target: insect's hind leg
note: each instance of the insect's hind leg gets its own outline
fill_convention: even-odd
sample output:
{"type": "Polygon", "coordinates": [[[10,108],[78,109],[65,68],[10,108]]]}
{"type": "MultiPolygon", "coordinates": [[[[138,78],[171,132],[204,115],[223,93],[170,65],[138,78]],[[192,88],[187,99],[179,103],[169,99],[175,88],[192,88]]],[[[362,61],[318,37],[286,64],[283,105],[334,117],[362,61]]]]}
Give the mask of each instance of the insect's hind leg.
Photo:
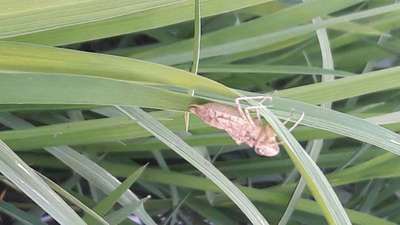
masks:
{"type": "Polygon", "coordinates": [[[301,122],[304,118],[305,114],[306,113],[302,112],[298,120],[293,124],[291,128],[288,129],[290,132],[294,130],[301,122]]]}

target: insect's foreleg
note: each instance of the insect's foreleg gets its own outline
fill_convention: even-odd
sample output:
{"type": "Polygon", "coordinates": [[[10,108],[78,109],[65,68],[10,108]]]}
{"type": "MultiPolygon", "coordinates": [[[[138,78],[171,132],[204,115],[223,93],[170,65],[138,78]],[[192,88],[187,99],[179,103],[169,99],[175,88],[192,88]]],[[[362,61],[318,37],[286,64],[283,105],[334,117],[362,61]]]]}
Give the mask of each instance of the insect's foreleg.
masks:
{"type": "Polygon", "coordinates": [[[250,113],[250,109],[251,110],[255,109],[256,111],[258,120],[261,121],[261,118],[259,112],[259,108],[261,107],[257,106],[250,106],[245,108],[245,113],[246,117],[245,118],[252,124],[250,125],[256,126],[250,113]]]}
{"type": "Polygon", "coordinates": [[[237,106],[237,108],[239,112],[242,117],[243,118],[247,118],[245,113],[244,112],[241,107],[240,100],[242,100],[242,97],[239,97],[235,99],[235,102],[237,106]]]}

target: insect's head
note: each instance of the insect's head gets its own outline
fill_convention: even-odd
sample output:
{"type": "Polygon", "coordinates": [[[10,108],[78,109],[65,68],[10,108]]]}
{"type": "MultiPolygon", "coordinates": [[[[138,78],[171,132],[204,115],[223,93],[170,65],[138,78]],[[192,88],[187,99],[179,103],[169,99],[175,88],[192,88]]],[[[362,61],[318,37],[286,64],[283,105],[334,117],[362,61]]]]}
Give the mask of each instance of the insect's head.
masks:
{"type": "Polygon", "coordinates": [[[193,104],[189,106],[189,112],[190,112],[196,115],[202,115],[204,110],[205,110],[203,106],[201,105],[199,105],[193,104]]]}

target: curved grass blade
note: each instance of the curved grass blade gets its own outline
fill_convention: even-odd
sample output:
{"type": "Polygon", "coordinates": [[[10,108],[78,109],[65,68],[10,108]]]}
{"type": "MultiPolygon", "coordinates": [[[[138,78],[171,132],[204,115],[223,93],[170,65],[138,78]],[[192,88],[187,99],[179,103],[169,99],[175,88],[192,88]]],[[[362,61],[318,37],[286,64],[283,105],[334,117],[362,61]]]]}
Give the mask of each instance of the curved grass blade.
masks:
{"type": "Polygon", "coordinates": [[[0,158],[0,172],[4,175],[11,181],[44,210],[57,221],[61,224],[65,225],[69,224],[86,225],[86,223],[74,212],[72,208],[65,203],[56,193],[52,191],[42,179],[23,161],[2,141],[0,139],[0,147],[1,151],[0,158]]]}
{"type": "MultiPolygon", "coordinates": [[[[262,115],[274,129],[280,140],[282,140],[289,156],[292,160],[298,170],[307,182],[308,186],[319,204],[323,210],[325,217],[329,224],[351,224],[350,220],[347,215],[344,209],[328,181],[321,171],[296,140],[274,114],[264,107],[260,109],[261,116],[262,115]]],[[[250,103],[254,105],[258,105],[251,102],[250,103]]]]}
{"type": "MultiPolygon", "coordinates": [[[[321,51],[323,68],[326,69],[334,70],[334,63],[328,35],[327,30],[323,28],[316,31],[321,51]]],[[[284,214],[278,224],[279,225],[285,225],[288,223],[291,216],[295,209],[295,205],[298,203],[305,188],[306,182],[305,178],[302,176],[295,190],[286,210],[284,214]]],[[[323,146],[323,139],[319,139],[317,140],[313,140],[310,154],[310,158],[314,161],[317,161],[323,146]]],[[[321,82],[333,81],[335,79],[335,75],[330,74],[327,76],[322,77],[321,82]]],[[[331,109],[332,103],[323,103],[321,106],[322,107],[331,109]]],[[[316,17],[318,18],[314,18],[312,22],[315,24],[321,21],[321,17],[316,17]]]]}
{"type": "Polygon", "coordinates": [[[116,106],[122,112],[134,120],[163,142],[204,174],[218,186],[236,204],[253,224],[268,224],[268,223],[255,207],[239,189],[234,185],[218,170],[208,161],[167,128],[141,109],[137,107],[123,108],[116,106]]]}

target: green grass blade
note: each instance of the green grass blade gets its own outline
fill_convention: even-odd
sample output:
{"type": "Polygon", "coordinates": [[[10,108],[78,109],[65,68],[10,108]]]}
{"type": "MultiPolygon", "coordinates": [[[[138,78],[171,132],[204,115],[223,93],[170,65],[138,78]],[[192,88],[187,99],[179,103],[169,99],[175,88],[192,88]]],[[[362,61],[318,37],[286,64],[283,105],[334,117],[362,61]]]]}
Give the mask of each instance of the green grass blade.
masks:
{"type": "MultiPolygon", "coordinates": [[[[114,190],[106,197],[97,204],[93,210],[98,214],[102,216],[106,215],[106,213],[110,211],[115,204],[116,203],[117,203],[120,198],[141,175],[144,170],[145,170],[146,166],[146,165],[133,172],[133,173],[129,176],[114,190]]],[[[85,218],[84,216],[85,221],[89,224],[91,224],[95,223],[95,222],[94,218],[87,217],[85,218]]],[[[135,207],[130,213],[133,211],[136,211],[135,207]]],[[[121,218],[124,219],[126,218],[121,218]]]]}
{"type": "MultiPolygon", "coordinates": [[[[134,204],[129,204],[124,206],[116,211],[113,212],[108,215],[107,215],[106,219],[108,220],[111,225],[117,225],[119,224],[127,218],[131,213],[131,212],[135,210],[138,206],[137,204],[133,203],[134,204]]],[[[144,200],[140,200],[142,201],[138,204],[142,205],[144,204],[144,200]]]]}
{"type": "Polygon", "coordinates": [[[101,216],[91,209],[84,204],[71,194],[65,190],[60,186],[51,180],[44,176],[39,173],[38,173],[45,182],[55,191],[70,202],[74,204],[79,207],[89,215],[92,216],[94,220],[92,222],[94,223],[88,223],[85,219],[85,222],[89,224],[93,224],[97,223],[105,225],[109,225],[101,216]]]}
{"type": "Polygon", "coordinates": [[[268,223],[255,207],[239,189],[234,185],[219,171],[208,161],[168,129],[148,114],[139,108],[129,108],[126,112],[124,108],[117,107],[128,116],[137,121],[142,126],[180,155],[203,173],[219,187],[223,190],[225,194],[231,198],[253,224],[268,224],[268,223]]]}
{"type": "MultiPolygon", "coordinates": [[[[97,39],[123,34],[151,29],[190,20],[193,18],[192,10],[194,3],[191,1],[168,0],[146,1],[135,1],[119,0],[111,2],[104,0],[96,0],[92,1],[75,1],[63,2],[45,1],[35,4],[21,4],[21,2],[7,1],[2,9],[9,9],[0,21],[0,38],[11,37],[10,40],[25,42],[38,43],[49,45],[63,45],[97,39]],[[171,14],[171,10],[179,13],[171,14]]],[[[239,9],[264,3],[271,0],[247,0],[243,1],[235,0],[223,0],[218,2],[208,1],[203,1],[203,16],[210,16],[224,13],[239,9]]]]}
{"type": "Polygon", "coordinates": [[[387,69],[371,72],[358,76],[348,77],[330,82],[307,85],[300,87],[283,90],[276,93],[279,96],[303,101],[314,104],[335,101],[352,97],[366,94],[400,87],[400,76],[397,76],[400,70],[400,66],[387,69]],[[312,94],[317,92],[321,94],[318,95],[312,94]]]}
{"type": "MultiPolygon", "coordinates": [[[[326,29],[319,29],[316,31],[321,51],[322,59],[322,67],[325,69],[329,69],[334,70],[334,64],[328,34],[326,29]]],[[[291,216],[295,209],[295,205],[298,203],[305,188],[306,184],[306,178],[302,176],[295,190],[286,210],[284,214],[278,224],[279,225],[285,225],[288,223],[291,216]]],[[[317,161],[323,146],[323,139],[312,140],[312,145],[310,153],[310,157],[313,161],[317,161]]],[[[335,75],[330,74],[327,76],[322,77],[321,82],[327,82],[335,80],[335,75]]],[[[322,107],[331,109],[332,103],[323,103],[321,106],[322,107]]],[[[313,18],[313,23],[315,24],[321,21],[321,17],[313,18]]]]}
{"type": "MultiPolygon", "coordinates": [[[[45,149],[48,151],[86,179],[92,183],[105,193],[110,193],[121,184],[119,181],[104,169],[89,159],[80,154],[71,148],[66,146],[61,146],[59,147],[50,147],[45,149]]],[[[135,204],[141,206],[140,201],[137,196],[130,191],[126,191],[123,195],[118,201],[121,205],[135,204]]],[[[144,223],[148,225],[156,224],[146,212],[143,207],[137,207],[134,213],[143,220],[144,223]]]]}
{"type": "Polygon", "coordinates": [[[42,179],[22,160],[2,141],[0,141],[0,147],[1,151],[0,158],[0,172],[4,175],[50,215],[61,224],[69,224],[86,225],[86,223],[74,212],[72,208],[65,203],[56,193],[52,191],[42,179]]]}
{"type": "Polygon", "coordinates": [[[352,76],[353,74],[349,72],[337,70],[325,69],[314,67],[297,66],[289,65],[260,65],[256,64],[250,65],[244,64],[246,65],[234,64],[202,64],[198,71],[205,73],[238,73],[261,74],[265,74],[269,73],[274,74],[294,74],[311,75],[315,74],[328,75],[334,75],[340,77],[352,76]]]}
{"type": "Polygon", "coordinates": [[[192,65],[191,70],[192,73],[197,74],[198,72],[199,63],[200,57],[201,37],[201,21],[200,0],[195,0],[195,7],[194,26],[194,34],[193,53],[193,61],[192,65]]]}
{"type": "MultiPolygon", "coordinates": [[[[48,3],[45,5],[33,5],[29,8],[27,7],[22,10],[6,11],[0,23],[0,38],[3,39],[23,35],[71,26],[110,19],[125,16],[143,11],[152,10],[159,7],[164,7],[176,4],[177,1],[164,0],[148,2],[140,2],[120,0],[113,1],[112,3],[104,0],[97,0],[95,1],[73,1],[68,3],[58,2],[48,3]],[[53,16],[55,15],[63,15],[61,16],[53,16]]],[[[10,8],[17,8],[19,4],[15,4],[15,7],[9,5],[10,8]]]]}

